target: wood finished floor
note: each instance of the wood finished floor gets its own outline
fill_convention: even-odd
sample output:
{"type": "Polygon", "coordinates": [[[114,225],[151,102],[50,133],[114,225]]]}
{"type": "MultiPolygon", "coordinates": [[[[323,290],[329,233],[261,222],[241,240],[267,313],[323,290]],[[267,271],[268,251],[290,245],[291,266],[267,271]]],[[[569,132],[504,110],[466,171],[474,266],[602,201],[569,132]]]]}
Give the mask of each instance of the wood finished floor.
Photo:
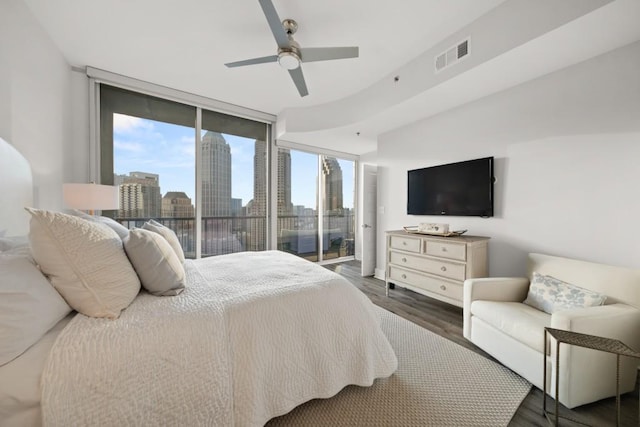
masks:
{"type": "MultiPolygon", "coordinates": [[[[462,309],[416,293],[412,291],[399,288],[391,290],[389,298],[385,296],[384,282],[374,277],[360,277],[360,263],[356,260],[326,265],[325,267],[342,275],[362,291],[377,305],[484,356],[493,360],[489,355],[465,339],[462,334],[462,309]]],[[[559,415],[572,418],[590,426],[615,426],[615,398],[610,398],[569,410],[561,406],[559,415]]],[[[509,425],[513,427],[530,426],[549,426],[542,414],[542,392],[533,386],[531,391],[520,406],[509,425]]],[[[638,386],[634,392],[623,395],[621,399],[621,426],[640,426],[638,411],[638,386]]],[[[582,424],[562,419],[559,424],[563,426],[577,426],[582,424]]],[[[548,399],[547,408],[553,408],[554,400],[548,399]]]]}

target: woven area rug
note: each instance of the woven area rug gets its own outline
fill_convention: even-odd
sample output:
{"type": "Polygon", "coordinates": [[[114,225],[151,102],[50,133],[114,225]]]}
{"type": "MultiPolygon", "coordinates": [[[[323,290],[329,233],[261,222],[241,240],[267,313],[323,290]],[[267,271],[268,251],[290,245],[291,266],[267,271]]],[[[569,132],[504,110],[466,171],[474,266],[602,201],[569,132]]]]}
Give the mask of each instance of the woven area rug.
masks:
{"type": "Polygon", "coordinates": [[[397,372],[388,379],[379,379],[370,387],[348,386],[332,398],[312,400],[296,408],[288,414],[271,420],[266,426],[430,426],[444,427],[449,426],[506,426],[531,387],[529,383],[506,368],[488,359],[383,309],[379,308],[382,318],[382,327],[396,352],[399,363],[397,372]]]}

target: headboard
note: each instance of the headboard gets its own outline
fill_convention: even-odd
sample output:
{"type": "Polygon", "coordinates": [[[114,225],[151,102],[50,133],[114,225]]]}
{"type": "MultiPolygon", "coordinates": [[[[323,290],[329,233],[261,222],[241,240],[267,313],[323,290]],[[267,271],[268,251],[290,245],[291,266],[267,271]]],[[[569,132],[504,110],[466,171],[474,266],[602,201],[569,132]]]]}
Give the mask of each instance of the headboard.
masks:
{"type": "Polygon", "coordinates": [[[2,200],[0,204],[0,237],[19,236],[27,236],[29,229],[29,214],[25,211],[24,206],[33,206],[33,185],[31,169],[29,163],[11,144],[0,138],[0,193],[2,200]]]}

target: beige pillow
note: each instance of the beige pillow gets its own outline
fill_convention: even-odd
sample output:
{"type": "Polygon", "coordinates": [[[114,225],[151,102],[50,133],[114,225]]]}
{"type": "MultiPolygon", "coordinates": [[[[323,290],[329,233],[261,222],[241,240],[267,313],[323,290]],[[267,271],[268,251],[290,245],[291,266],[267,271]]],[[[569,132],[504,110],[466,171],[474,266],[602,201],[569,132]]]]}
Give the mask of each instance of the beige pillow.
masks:
{"type": "Polygon", "coordinates": [[[128,236],[129,230],[124,226],[113,219],[105,216],[90,215],[84,212],[74,209],[68,211],[69,216],[70,215],[82,218],[92,222],[99,222],[104,224],[108,226],[114,230],[119,236],[123,240],[128,236]]]}
{"type": "Polygon", "coordinates": [[[89,221],[62,213],[26,208],[32,216],[29,235],[33,257],[54,286],[72,308],[85,315],[95,317],[117,318],[122,310],[130,304],[139,292],[140,282],[123,249],[122,241],[115,231],[103,224],[89,221]]]}
{"type": "Polygon", "coordinates": [[[171,246],[175,252],[181,262],[184,263],[185,259],[184,253],[181,245],[175,232],[171,229],[153,220],[150,220],[144,224],[142,228],[159,234],[163,236],[171,246]]]}
{"type": "Polygon", "coordinates": [[[162,296],[177,295],[185,289],[185,271],[182,263],[172,248],[162,235],[143,229],[134,229],[129,232],[129,236],[124,241],[124,248],[141,281],[143,287],[152,294],[162,296]]]}

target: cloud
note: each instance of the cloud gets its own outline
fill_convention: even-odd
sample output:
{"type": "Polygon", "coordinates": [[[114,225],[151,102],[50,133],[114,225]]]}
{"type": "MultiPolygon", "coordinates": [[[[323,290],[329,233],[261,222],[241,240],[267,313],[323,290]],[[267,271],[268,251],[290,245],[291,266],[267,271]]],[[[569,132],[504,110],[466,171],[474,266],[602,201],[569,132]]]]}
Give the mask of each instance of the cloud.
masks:
{"type": "Polygon", "coordinates": [[[145,152],[145,148],[144,144],[139,143],[135,142],[127,142],[119,140],[114,140],[114,149],[130,152],[136,153],[140,153],[145,152]]]}
{"type": "Polygon", "coordinates": [[[122,114],[114,113],[113,117],[113,121],[114,133],[129,133],[140,130],[149,130],[149,131],[153,129],[153,125],[150,121],[135,117],[122,114]]]}

